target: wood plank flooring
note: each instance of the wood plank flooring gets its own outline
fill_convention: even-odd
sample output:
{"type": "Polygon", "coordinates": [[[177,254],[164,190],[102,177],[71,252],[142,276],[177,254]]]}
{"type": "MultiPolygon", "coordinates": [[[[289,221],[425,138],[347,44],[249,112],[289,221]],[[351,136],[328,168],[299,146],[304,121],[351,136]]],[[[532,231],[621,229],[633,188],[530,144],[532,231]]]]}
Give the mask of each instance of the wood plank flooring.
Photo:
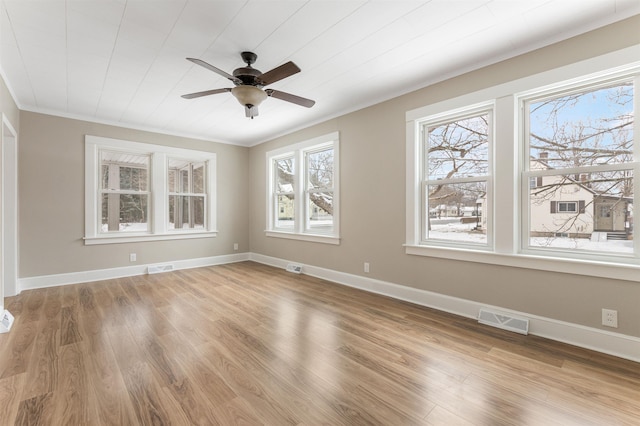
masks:
{"type": "Polygon", "coordinates": [[[640,364],[532,336],[523,336],[483,326],[467,319],[250,262],[234,264],[28,291],[6,300],[6,306],[16,317],[12,332],[0,335],[0,425],[393,425],[640,425],[640,364]]]}

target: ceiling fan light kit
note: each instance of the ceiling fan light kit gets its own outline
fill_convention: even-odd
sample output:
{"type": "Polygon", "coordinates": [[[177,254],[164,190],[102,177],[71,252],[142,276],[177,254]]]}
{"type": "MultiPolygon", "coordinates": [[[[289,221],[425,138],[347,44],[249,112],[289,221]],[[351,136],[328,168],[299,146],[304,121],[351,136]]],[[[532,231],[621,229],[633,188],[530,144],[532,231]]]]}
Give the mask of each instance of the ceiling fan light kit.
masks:
{"type": "Polygon", "coordinates": [[[240,85],[231,89],[231,94],[238,100],[241,105],[245,106],[247,113],[253,113],[247,116],[251,118],[257,115],[258,106],[268,97],[266,92],[255,86],[245,85],[240,85]]]}
{"type": "Polygon", "coordinates": [[[245,115],[252,119],[258,115],[258,106],[268,97],[272,97],[309,108],[314,105],[315,101],[291,94],[271,89],[262,90],[263,87],[288,77],[301,71],[299,67],[290,61],[267,72],[263,73],[251,66],[257,60],[257,55],[252,52],[242,52],[241,57],[248,66],[235,69],[232,75],[202,60],[193,58],[186,58],[191,62],[208,69],[228,79],[236,85],[232,88],[222,88],[182,95],[186,100],[221,93],[230,92],[245,108],[245,115]]]}

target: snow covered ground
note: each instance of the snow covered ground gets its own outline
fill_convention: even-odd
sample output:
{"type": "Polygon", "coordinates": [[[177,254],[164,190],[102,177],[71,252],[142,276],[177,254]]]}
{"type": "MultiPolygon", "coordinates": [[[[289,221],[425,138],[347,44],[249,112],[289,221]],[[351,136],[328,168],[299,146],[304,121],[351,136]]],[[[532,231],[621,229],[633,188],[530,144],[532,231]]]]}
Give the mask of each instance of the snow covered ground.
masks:
{"type": "MultiPolygon", "coordinates": [[[[599,252],[624,253],[633,253],[633,241],[629,240],[620,240],[592,241],[586,238],[542,237],[534,237],[529,240],[530,247],[538,247],[581,250],[599,252]]],[[[429,232],[429,238],[450,241],[466,242],[482,244],[486,244],[487,238],[485,234],[472,230],[476,227],[476,223],[460,223],[459,218],[450,218],[446,219],[431,219],[431,229],[429,232]]]]}
{"type": "MultiPolygon", "coordinates": [[[[530,247],[538,247],[583,250],[588,251],[633,254],[633,241],[625,240],[592,241],[586,238],[540,237],[530,238],[530,247]]],[[[438,219],[432,218],[429,238],[439,240],[487,244],[487,234],[472,230],[477,226],[476,222],[468,223],[461,223],[460,218],[446,218],[438,219]]],[[[136,232],[147,232],[147,224],[142,224],[121,224],[121,231],[136,232]]],[[[314,221],[313,226],[331,225],[331,221],[314,221]]],[[[279,221],[280,227],[289,224],[293,227],[293,221],[287,221],[279,221]]],[[[102,232],[107,232],[107,226],[105,223],[102,227],[102,232]]],[[[173,229],[173,224],[170,224],[170,229],[173,229]]],[[[202,228],[201,224],[195,228],[202,228]]]]}

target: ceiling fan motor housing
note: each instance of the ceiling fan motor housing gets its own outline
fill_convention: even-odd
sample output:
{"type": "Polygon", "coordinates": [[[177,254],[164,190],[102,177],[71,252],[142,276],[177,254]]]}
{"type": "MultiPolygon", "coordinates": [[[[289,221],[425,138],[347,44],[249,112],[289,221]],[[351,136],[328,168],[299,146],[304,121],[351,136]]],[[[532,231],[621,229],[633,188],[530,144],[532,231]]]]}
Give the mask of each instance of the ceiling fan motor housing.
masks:
{"type": "Polygon", "coordinates": [[[248,85],[257,86],[259,85],[257,79],[263,73],[258,70],[250,66],[238,68],[233,71],[233,76],[241,80],[243,84],[248,85]]]}

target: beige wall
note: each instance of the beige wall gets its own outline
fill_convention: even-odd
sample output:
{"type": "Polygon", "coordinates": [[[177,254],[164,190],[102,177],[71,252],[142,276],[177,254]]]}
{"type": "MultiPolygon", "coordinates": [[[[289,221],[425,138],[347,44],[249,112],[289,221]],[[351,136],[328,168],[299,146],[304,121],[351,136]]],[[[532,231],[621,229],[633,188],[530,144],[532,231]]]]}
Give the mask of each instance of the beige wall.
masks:
{"type": "Polygon", "coordinates": [[[618,309],[619,327],[616,332],[640,337],[640,283],[517,268],[406,255],[402,246],[405,241],[405,112],[409,110],[634,45],[640,44],[640,16],[630,19],[566,41],[420,90],[253,147],[250,152],[250,243],[252,252],[363,276],[363,262],[370,262],[371,271],[367,277],[587,326],[601,328],[601,308],[618,309]],[[337,246],[265,237],[265,152],[276,148],[334,131],[340,131],[341,213],[341,244],[337,246]]]}
{"type": "Polygon", "coordinates": [[[19,164],[20,254],[19,274],[21,278],[119,267],[198,258],[249,251],[248,222],[248,148],[140,131],[22,111],[20,118],[19,164]],[[218,237],[212,238],[84,246],[82,239],[84,235],[84,138],[85,134],[213,152],[217,154],[217,213],[218,237]],[[137,253],[137,263],[129,263],[130,252],[137,253]],[[239,251],[235,252],[232,245],[239,242],[239,251]]]}

